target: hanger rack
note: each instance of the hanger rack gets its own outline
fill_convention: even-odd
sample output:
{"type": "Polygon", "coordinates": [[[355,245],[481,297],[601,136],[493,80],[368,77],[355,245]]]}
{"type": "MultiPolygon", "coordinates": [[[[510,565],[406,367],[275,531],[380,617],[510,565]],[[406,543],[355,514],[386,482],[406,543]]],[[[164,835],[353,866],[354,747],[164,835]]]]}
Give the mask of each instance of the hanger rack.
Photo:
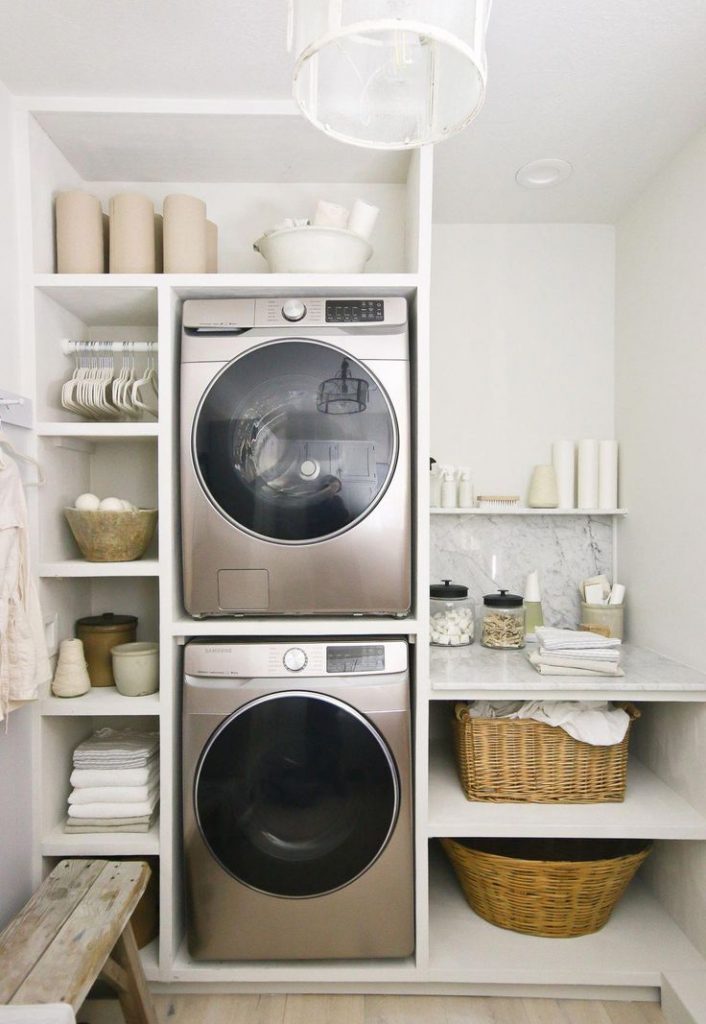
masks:
{"type": "Polygon", "coordinates": [[[32,403],[30,399],[23,396],[0,389],[0,424],[30,429],[33,425],[32,403]]]}
{"type": "Polygon", "coordinates": [[[88,341],[80,340],[62,339],[61,344],[61,351],[66,355],[81,353],[105,354],[122,353],[128,354],[137,353],[149,353],[157,351],[157,342],[127,341],[95,340],[88,341]]]}

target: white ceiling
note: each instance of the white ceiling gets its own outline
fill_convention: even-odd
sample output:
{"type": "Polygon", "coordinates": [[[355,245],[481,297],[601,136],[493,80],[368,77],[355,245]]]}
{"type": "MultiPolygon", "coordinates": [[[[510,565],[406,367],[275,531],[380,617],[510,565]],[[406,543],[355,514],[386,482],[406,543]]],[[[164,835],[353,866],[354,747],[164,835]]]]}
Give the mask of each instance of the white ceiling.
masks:
{"type": "MultiPolygon", "coordinates": [[[[487,104],[477,121],[464,134],[436,148],[435,219],[445,221],[613,221],[628,201],[706,120],[706,0],[495,0],[488,40],[489,84],[487,104]],[[515,185],[514,174],[521,165],[542,157],[560,157],[574,164],[574,176],[554,189],[527,192],[515,185]]],[[[284,98],[289,94],[290,60],[285,51],[286,0],[0,0],[0,78],[12,92],[23,95],[284,98]]]]}

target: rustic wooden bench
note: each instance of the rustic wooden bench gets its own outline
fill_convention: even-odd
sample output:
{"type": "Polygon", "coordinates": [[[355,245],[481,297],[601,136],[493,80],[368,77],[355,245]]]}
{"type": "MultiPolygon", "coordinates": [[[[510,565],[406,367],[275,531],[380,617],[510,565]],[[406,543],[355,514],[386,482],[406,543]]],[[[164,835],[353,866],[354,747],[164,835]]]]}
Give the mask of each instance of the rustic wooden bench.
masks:
{"type": "Polygon", "coordinates": [[[68,1003],[77,1012],[95,981],[100,978],[116,990],[127,1024],[158,1024],[151,1000],[131,924],[131,917],[151,875],[147,863],[75,859],[60,862],[18,915],[0,935],[0,1004],[68,1003]]]}

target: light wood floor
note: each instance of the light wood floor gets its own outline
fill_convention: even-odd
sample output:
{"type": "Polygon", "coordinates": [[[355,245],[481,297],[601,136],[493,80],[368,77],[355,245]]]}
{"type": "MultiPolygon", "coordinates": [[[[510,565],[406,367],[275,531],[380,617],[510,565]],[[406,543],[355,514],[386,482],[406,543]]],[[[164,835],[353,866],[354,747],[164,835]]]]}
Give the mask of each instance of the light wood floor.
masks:
{"type": "Polygon", "coordinates": [[[155,997],[155,1003],[160,1024],[664,1024],[664,1018],[657,1004],[644,1003],[527,999],[459,997],[344,995],[335,996],[299,995],[270,995],[192,996],[155,997]]]}

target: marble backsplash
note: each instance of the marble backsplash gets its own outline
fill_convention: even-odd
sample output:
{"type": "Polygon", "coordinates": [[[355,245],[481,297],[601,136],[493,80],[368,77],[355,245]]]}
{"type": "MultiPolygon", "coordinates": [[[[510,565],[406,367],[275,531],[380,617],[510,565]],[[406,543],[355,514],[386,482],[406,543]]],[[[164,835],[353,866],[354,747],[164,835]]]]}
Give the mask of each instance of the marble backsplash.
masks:
{"type": "Polygon", "coordinates": [[[579,623],[580,603],[578,584],[586,578],[603,572],[612,580],[612,522],[609,516],[488,516],[486,515],[431,515],[431,582],[447,578],[469,586],[469,596],[475,601],[501,588],[523,595],[527,573],[535,569],[539,571],[545,624],[573,628],[579,623]]]}

